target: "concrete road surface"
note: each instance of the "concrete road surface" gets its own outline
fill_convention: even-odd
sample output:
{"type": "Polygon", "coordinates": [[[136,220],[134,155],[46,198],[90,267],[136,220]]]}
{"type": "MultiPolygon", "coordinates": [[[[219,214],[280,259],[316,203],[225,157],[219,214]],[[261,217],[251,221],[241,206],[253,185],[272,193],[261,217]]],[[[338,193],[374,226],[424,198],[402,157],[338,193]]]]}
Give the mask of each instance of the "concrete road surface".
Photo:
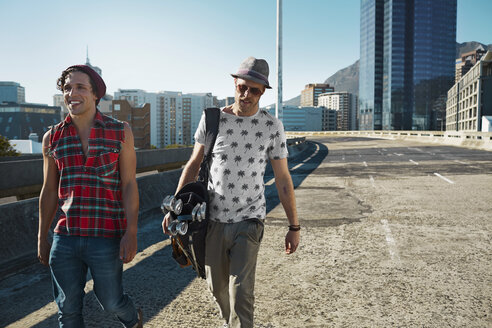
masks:
{"type": "MultiPolygon", "coordinates": [[[[284,254],[284,237],[287,230],[285,215],[276,195],[272,174],[269,170],[265,177],[269,211],[257,268],[255,327],[492,327],[492,152],[430,145],[412,142],[344,137],[310,139],[309,149],[289,163],[296,190],[297,205],[302,227],[300,249],[290,257],[284,254]]],[[[144,311],[145,327],[218,327],[222,325],[204,281],[196,278],[193,270],[180,268],[172,261],[169,240],[161,234],[159,217],[141,218],[139,236],[139,252],[135,260],[124,268],[125,289],[144,311]]],[[[49,271],[39,264],[0,281],[0,327],[56,327],[56,306],[52,301],[49,271]]],[[[119,327],[118,323],[99,308],[89,279],[84,311],[87,327],[119,327]]]]}

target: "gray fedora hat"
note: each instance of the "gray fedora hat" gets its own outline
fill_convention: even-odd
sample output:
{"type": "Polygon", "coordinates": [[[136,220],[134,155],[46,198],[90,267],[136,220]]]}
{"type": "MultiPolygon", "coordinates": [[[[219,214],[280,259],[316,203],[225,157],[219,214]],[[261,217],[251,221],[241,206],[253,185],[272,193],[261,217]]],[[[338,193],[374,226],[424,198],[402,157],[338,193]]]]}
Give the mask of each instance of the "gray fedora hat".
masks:
{"type": "Polygon", "coordinates": [[[247,57],[241,64],[236,74],[230,74],[235,78],[239,78],[252,81],[260,84],[265,85],[266,88],[271,89],[268,81],[269,69],[268,63],[263,59],[257,59],[253,57],[247,57]]]}

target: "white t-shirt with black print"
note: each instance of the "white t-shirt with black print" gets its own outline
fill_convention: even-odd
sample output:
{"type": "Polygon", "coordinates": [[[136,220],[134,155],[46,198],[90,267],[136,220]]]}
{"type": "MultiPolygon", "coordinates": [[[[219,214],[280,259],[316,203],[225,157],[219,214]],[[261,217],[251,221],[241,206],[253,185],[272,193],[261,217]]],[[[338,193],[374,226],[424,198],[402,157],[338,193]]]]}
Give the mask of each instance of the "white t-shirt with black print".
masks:
{"type": "MultiPolygon", "coordinates": [[[[239,222],[250,218],[264,219],[266,215],[266,204],[264,194],[264,184],[263,180],[266,166],[268,159],[280,159],[288,156],[285,132],[282,123],[264,110],[260,110],[252,116],[237,116],[225,112],[221,108],[219,130],[212,154],[208,186],[210,201],[210,219],[217,222],[228,223],[239,222]]],[[[196,143],[205,144],[205,118],[203,114],[195,135],[196,143]]]]}

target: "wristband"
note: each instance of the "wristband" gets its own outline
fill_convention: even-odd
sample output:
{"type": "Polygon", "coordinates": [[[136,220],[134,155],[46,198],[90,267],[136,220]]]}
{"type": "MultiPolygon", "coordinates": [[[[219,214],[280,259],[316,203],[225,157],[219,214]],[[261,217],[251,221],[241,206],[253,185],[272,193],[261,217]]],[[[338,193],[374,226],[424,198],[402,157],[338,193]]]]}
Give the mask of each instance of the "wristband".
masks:
{"type": "Polygon", "coordinates": [[[289,225],[288,228],[289,226],[289,231],[300,231],[301,229],[300,225],[289,225]]]}

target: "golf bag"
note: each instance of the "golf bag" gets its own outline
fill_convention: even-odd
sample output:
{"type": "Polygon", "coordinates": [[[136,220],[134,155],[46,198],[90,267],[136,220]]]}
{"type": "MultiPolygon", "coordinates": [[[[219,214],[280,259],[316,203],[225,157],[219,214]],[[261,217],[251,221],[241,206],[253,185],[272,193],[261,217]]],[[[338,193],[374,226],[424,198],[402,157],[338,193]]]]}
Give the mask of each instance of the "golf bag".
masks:
{"type": "Polygon", "coordinates": [[[207,188],[209,173],[209,167],[212,154],[212,150],[217,136],[219,124],[220,109],[216,108],[208,108],[204,110],[206,121],[206,132],[204,153],[204,157],[200,167],[199,175],[197,181],[189,183],[184,186],[178,191],[174,197],[174,201],[168,199],[166,206],[166,198],[163,204],[163,211],[165,207],[171,212],[171,218],[169,226],[169,230],[172,234],[171,240],[173,249],[172,255],[176,262],[182,267],[192,265],[198,276],[205,279],[205,241],[207,230],[209,212],[208,201],[209,201],[207,188]]]}

